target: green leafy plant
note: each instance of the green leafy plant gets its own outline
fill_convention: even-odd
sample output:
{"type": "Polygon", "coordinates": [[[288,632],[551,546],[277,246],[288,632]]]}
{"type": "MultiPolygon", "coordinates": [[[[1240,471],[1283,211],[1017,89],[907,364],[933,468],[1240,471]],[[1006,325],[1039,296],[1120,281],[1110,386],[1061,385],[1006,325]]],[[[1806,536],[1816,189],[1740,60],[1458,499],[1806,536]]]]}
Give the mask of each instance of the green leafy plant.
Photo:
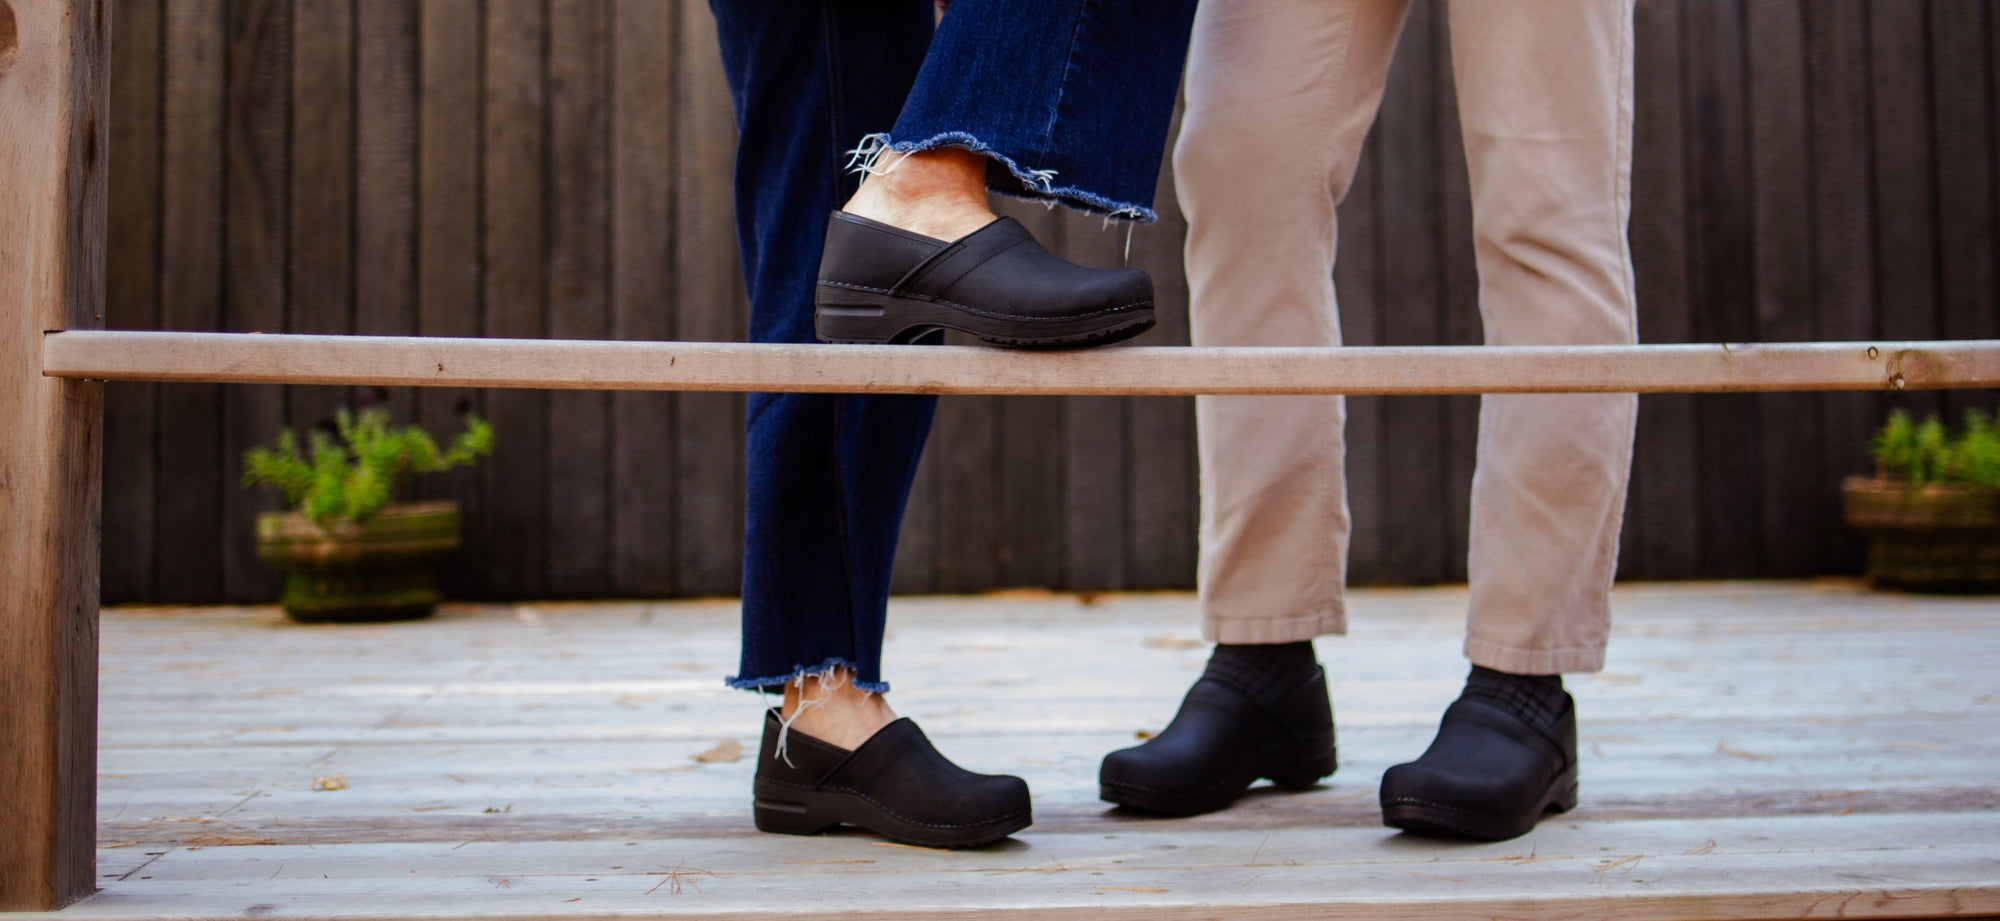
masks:
{"type": "Polygon", "coordinates": [[[286,503],[319,526],[365,519],[390,503],[400,492],[406,478],[470,464],[491,452],[493,436],[490,424],[472,414],[466,414],[467,428],[442,452],[428,434],[415,425],[391,426],[386,409],[364,409],[357,413],[344,409],[337,412],[331,432],[319,427],[308,432],[306,450],[302,452],[297,434],[288,428],[281,431],[274,446],[250,448],[244,455],[243,485],[276,487],[286,503]]]}
{"type": "Polygon", "coordinates": [[[1872,441],[1871,449],[1880,478],[1902,480],[1917,486],[1935,483],[2000,488],[2000,428],[1986,412],[1975,409],[1966,412],[1964,423],[1955,435],[1935,414],[1918,424],[1902,409],[1893,412],[1872,441]]]}

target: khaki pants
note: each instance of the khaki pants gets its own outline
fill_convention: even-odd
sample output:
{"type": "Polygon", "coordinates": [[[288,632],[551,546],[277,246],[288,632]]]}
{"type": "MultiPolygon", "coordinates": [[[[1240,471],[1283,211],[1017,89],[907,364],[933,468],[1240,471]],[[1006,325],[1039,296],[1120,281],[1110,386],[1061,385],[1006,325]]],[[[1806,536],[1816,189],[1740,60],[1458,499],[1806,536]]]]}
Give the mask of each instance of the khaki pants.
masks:
{"type": "MultiPolygon", "coordinates": [[[[1208,346],[1333,346],[1341,343],[1332,279],[1337,229],[1335,207],[1347,191],[1377,107],[1409,0],[1201,0],[1190,56],[1185,117],[1173,164],[1187,221],[1194,344],[1208,346]]],[[[1632,267],[1625,232],[1629,219],[1632,103],[1632,0],[1452,0],[1449,13],[1456,83],[1473,200],[1480,307],[1488,345],[1624,344],[1636,341],[1632,267]]],[[[1482,399],[1471,507],[1468,655],[1475,664],[1511,672],[1540,674],[1601,669],[1637,405],[1632,395],[1507,395],[1482,399]]],[[[1343,483],[1343,404],[1339,397],[1198,397],[1202,500],[1199,580],[1205,637],[1229,643],[1289,642],[1344,631],[1345,560],[1350,526],[1343,483]]],[[[1432,310],[1432,304],[1389,304],[1388,309],[1432,310]]],[[[1393,496],[1383,526],[1395,528],[1393,496]]]]}

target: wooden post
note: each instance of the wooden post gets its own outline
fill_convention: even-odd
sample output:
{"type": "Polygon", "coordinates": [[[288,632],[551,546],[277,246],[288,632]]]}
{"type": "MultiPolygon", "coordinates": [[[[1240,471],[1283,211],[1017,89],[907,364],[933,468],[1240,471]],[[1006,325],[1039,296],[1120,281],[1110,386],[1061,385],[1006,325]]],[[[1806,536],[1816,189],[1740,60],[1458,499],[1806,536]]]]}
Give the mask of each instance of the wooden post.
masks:
{"type": "Polygon", "coordinates": [[[102,386],[99,382],[45,378],[40,371],[43,330],[101,327],[104,296],[109,23],[101,0],[0,0],[0,246],[0,459],[0,910],[56,909],[93,892],[98,629],[99,499],[102,386]]]}

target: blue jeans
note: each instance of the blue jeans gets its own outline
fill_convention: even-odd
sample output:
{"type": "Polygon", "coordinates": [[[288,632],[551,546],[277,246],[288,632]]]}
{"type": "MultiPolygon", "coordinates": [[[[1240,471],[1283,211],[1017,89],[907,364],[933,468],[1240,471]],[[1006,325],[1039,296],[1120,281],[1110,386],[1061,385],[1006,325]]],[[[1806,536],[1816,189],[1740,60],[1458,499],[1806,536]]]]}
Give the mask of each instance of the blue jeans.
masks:
{"type": "MultiPolygon", "coordinates": [[[[1055,201],[1096,213],[1148,221],[1195,0],[956,0],[934,34],[931,0],[711,0],[739,132],[735,185],[739,238],[751,308],[751,339],[758,342],[813,343],[813,294],[827,217],[854,192],[858,177],[846,167],[856,152],[962,147],[989,155],[991,188],[1005,194],[1055,201]]],[[[885,692],[880,659],[891,566],[911,483],[937,402],[933,397],[888,395],[750,394],[747,407],[747,487],[741,663],[732,687],[775,690],[794,677],[840,666],[852,668],[858,687],[885,692]]]]}

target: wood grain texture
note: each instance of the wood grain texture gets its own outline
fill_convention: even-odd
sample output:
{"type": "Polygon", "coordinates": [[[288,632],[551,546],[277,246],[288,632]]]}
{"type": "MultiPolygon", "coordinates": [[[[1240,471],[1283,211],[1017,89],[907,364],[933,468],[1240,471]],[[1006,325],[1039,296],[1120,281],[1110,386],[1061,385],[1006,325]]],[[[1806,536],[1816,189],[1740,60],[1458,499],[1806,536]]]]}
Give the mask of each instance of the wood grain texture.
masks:
{"type": "MultiPolygon", "coordinates": [[[[550,5],[547,63],[549,146],[547,335],[567,339],[603,339],[610,335],[609,301],[611,171],[609,141],[610,0],[566,0],[550,5]]],[[[541,514],[548,540],[549,596],[598,595],[611,580],[609,521],[612,503],[609,472],[609,396],[601,393],[562,393],[548,396],[546,510],[541,514]]]]}
{"type": "MultiPolygon", "coordinates": [[[[714,21],[705,4],[684,1],[678,5],[676,79],[674,286],[672,304],[675,339],[695,341],[740,341],[747,338],[747,298],[735,246],[732,171],[735,142],[734,122],[716,39],[714,21]]],[[[732,594],[740,590],[743,507],[743,399],[736,395],[681,395],[675,398],[673,469],[677,488],[672,541],[676,591],[684,594],[707,595],[732,594]]]]}
{"type": "MultiPolygon", "coordinates": [[[[467,116],[481,108],[481,9],[474,4],[432,2],[418,4],[419,75],[417,129],[419,136],[415,183],[415,328],[426,336],[475,336],[483,329],[481,290],[481,135],[479,119],[467,116]]],[[[463,411],[484,411],[479,392],[468,388],[432,388],[417,394],[417,420],[436,435],[460,428],[463,411]]],[[[479,472],[463,469],[424,478],[419,495],[424,498],[459,501],[466,523],[485,522],[479,472]]],[[[462,551],[444,565],[440,584],[448,596],[461,597],[479,590],[485,573],[476,554],[462,551]]]]}
{"type": "MultiPolygon", "coordinates": [[[[108,236],[106,327],[150,330],[161,329],[161,98],[164,70],[164,0],[119,0],[112,6],[115,31],[110,110],[108,236]]],[[[109,603],[154,598],[155,498],[158,492],[157,455],[159,388],[154,384],[130,383],[106,387],[104,517],[115,525],[104,532],[103,597],[109,603]]]]}
{"type": "Polygon", "coordinates": [[[1991,917],[2000,907],[2000,799],[1990,768],[2000,744],[1989,667],[2000,646],[1989,601],[1872,594],[1850,582],[1621,586],[1607,672],[1569,679],[1581,715],[1582,805],[1519,840],[1481,845],[1413,838],[1381,828],[1375,793],[1381,772],[1422,750],[1461,682],[1464,588],[1354,592],[1351,637],[1318,641],[1340,721],[1342,764],[1324,785],[1303,793],[1256,792],[1225,812],[1172,822],[1125,814],[1096,800],[1101,755],[1164,723],[1206,657],[1191,635],[1197,603],[1187,594],[896,599],[887,654],[898,710],[916,718],[944,752],[972,769],[1019,774],[1035,793],[1035,824],[1003,845],[964,853],[901,848],[860,832],[804,837],[756,834],[747,813],[754,758],[700,764],[689,758],[727,739],[753,748],[761,701],[721,686],[735,655],[738,606],[720,602],[448,606],[437,619],[394,627],[283,628],[275,609],[123,609],[106,613],[101,895],[49,921],[229,917],[257,904],[288,917],[550,918],[585,913],[623,917],[1604,918],[1991,917]],[[319,775],[347,777],[346,790],[313,792],[319,775]]]}
{"type": "MultiPolygon", "coordinates": [[[[1793,230],[1808,220],[1810,188],[1807,149],[1808,100],[1805,83],[1805,15],[1801,2],[1783,0],[1750,4],[1745,8],[1748,104],[1750,132],[1755,337],[1760,341],[1809,341],[1818,338],[1814,309],[1810,241],[1793,230]]],[[[1824,555],[1825,535],[1837,529],[1833,506],[1824,499],[1817,394],[1774,394],[1757,398],[1760,424],[1761,573],[1792,576],[1810,575],[1824,555]]]]}
{"type": "MultiPolygon", "coordinates": [[[[1689,166],[1689,291],[1693,337],[1702,341],[1740,341],[1755,338],[1747,96],[1744,60],[1744,0],[1687,3],[1684,9],[1684,85],[1689,166]]],[[[1746,576],[1759,571],[1763,519],[1743,514],[1762,505],[1756,450],[1759,443],[1757,402],[1744,398],[1705,397],[1696,399],[1695,440],[1698,447],[1699,560],[1702,571],[1726,577],[1746,576]]]]}
{"type": "MultiPolygon", "coordinates": [[[[544,304],[547,280],[545,217],[545,87],[546,5],[538,0],[489,0],[484,14],[483,175],[481,194],[484,235],[482,290],[484,302],[482,335],[497,337],[536,337],[546,335],[544,304]]],[[[505,537],[485,544],[480,555],[485,590],[505,597],[538,598],[548,591],[549,556],[546,514],[548,490],[548,396],[542,393],[500,392],[486,395],[485,412],[495,431],[495,452],[481,464],[483,533],[505,537]]]]}
{"type": "MultiPolygon", "coordinates": [[[[297,161],[306,174],[294,174],[291,150],[302,139],[287,130],[301,130],[308,145],[342,142],[346,134],[334,128],[334,137],[319,136],[322,123],[287,124],[295,105],[294,87],[311,99],[346,80],[344,61],[324,61],[325,53],[305,59],[318,65],[292,78],[293,4],[287,0],[247,0],[228,5],[227,145],[221,329],[240,331],[352,332],[351,324],[287,323],[286,308],[292,281],[317,279],[316,271],[346,271],[347,228],[342,224],[332,258],[342,261],[338,269],[323,266],[313,254],[323,252],[317,236],[303,236],[298,250],[290,246],[295,231],[309,231],[320,213],[341,211],[351,204],[345,171],[329,188],[314,171],[327,165],[309,155],[297,161]],[[294,183],[314,185],[321,195],[308,195],[293,209],[294,183]]],[[[234,446],[268,443],[286,422],[286,395],[282,387],[229,387],[221,393],[221,463],[212,475],[219,479],[220,544],[192,563],[216,568],[225,599],[269,600],[281,585],[276,571],[255,557],[255,515],[281,505],[277,494],[242,487],[241,449],[234,446]]],[[[345,274],[328,300],[316,292],[305,296],[303,304],[347,317],[345,274]]],[[[323,33],[330,23],[309,20],[299,25],[323,33]]],[[[334,106],[330,117],[338,120],[350,106],[334,106]]],[[[328,169],[344,169],[346,161],[336,157],[328,169]]],[[[344,49],[344,35],[330,40],[344,49]]]]}
{"type": "Polygon", "coordinates": [[[0,289],[11,297],[0,339],[0,516],[8,536],[0,542],[0,734],[0,809],[8,830],[0,836],[0,910],[56,909],[91,892],[95,878],[92,811],[96,796],[99,526],[103,386],[93,382],[49,380],[37,374],[36,340],[43,329],[100,328],[104,323],[110,37],[107,5],[80,3],[0,4],[8,47],[0,62],[0,196],[0,289]]]}
{"type": "MultiPolygon", "coordinates": [[[[1869,190],[1871,171],[1866,3],[1861,0],[1828,0],[1808,5],[1809,82],[1813,109],[1811,151],[1814,166],[1811,223],[1816,302],[1820,305],[1819,333],[1831,339],[1880,335],[1880,314],[1891,308],[1877,300],[1873,232],[1875,203],[1869,190]]],[[[1822,401],[1823,490],[1837,489],[1840,478],[1865,469],[1867,444],[1880,417],[1883,398],[1877,395],[1827,395],[1822,401]]],[[[1824,565],[1859,568],[1864,548],[1857,536],[1842,531],[1831,536],[1831,551],[1824,565]]]]}
{"type": "MultiPolygon", "coordinates": [[[[621,0],[613,5],[611,95],[611,225],[609,294],[611,338],[661,341],[674,339],[671,303],[674,280],[674,220],[676,6],[651,0],[621,0]]],[[[666,596],[674,591],[674,505],[677,489],[672,395],[622,392],[611,395],[610,490],[610,591],[623,596],[666,596]]]]}
{"type": "MultiPolygon", "coordinates": [[[[227,53],[224,9],[203,0],[167,0],[162,101],[162,178],[161,329],[211,331],[222,328],[225,139],[224,124],[227,53]]],[[[163,600],[221,600],[223,588],[215,556],[222,543],[220,476],[225,451],[221,426],[221,388],[199,384],[159,388],[158,489],[155,495],[153,597],[163,600]]]]}
{"type": "Polygon", "coordinates": [[[1752,345],[1289,347],[1132,347],[1079,352],[1025,352],[966,346],[840,346],[751,343],[273,335],[78,330],[44,335],[42,368],[49,376],[75,379],[505,387],[562,390],[634,390],[1129,395],[1364,393],[1419,394],[1625,392],[1745,393],[1796,390],[1933,390],[1993,386],[2000,378],[2000,340],[1909,342],[1837,342],[1752,345]]]}
{"type": "MultiPolygon", "coordinates": [[[[1437,32],[1442,31],[1442,11],[1433,4],[1412,4],[1375,126],[1385,153],[1377,167],[1378,194],[1384,204],[1378,216],[1383,245],[1379,253],[1383,305],[1379,331],[1383,345],[1427,346],[1443,341],[1443,294],[1438,245],[1441,210],[1435,157],[1408,155],[1402,152],[1437,149],[1437,32]]],[[[1380,466],[1384,529],[1377,533],[1383,566],[1404,583],[1427,584],[1441,581],[1447,574],[1446,406],[1443,400],[1422,397],[1399,401],[1381,416],[1380,435],[1388,447],[1380,466]]]]}
{"type": "MultiPolygon", "coordinates": [[[[1689,248],[1685,158],[1687,135],[1682,72],[1685,57],[1681,0],[1640,0],[1635,9],[1635,70],[1650,77],[1635,81],[1633,212],[1628,232],[1639,296],[1639,341],[1650,343],[1694,342],[1688,273],[1689,248]]],[[[1650,579],[1687,578],[1699,572],[1698,448],[1694,433],[1694,398],[1660,394],[1641,399],[1627,516],[1638,539],[1622,544],[1620,573],[1650,579]]]]}

